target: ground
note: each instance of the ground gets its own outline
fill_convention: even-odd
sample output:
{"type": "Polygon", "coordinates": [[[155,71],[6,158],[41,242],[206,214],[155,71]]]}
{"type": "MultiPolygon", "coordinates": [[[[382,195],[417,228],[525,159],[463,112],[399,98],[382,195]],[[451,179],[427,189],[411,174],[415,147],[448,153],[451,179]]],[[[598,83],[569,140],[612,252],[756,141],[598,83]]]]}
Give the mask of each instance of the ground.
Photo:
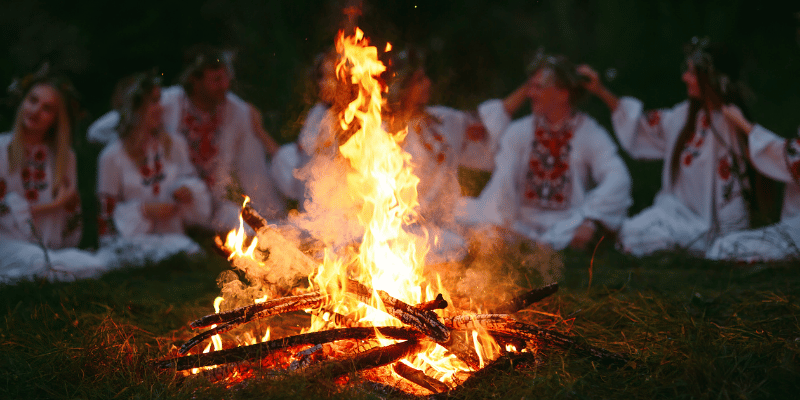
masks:
{"type": "MultiPolygon", "coordinates": [[[[607,247],[592,259],[590,254],[567,252],[547,256],[564,261],[560,292],[518,314],[518,318],[552,328],[629,357],[631,362],[623,366],[610,365],[566,351],[547,350],[541,364],[495,369],[488,377],[453,395],[458,398],[791,398],[800,387],[800,336],[798,296],[800,292],[800,271],[793,263],[748,265],[710,262],[679,254],[661,254],[639,260],[607,247]]],[[[165,355],[193,334],[187,323],[209,313],[219,290],[215,282],[219,274],[229,268],[226,261],[212,252],[201,258],[176,257],[156,265],[110,272],[99,279],[65,283],[39,281],[0,286],[0,398],[26,398],[354,398],[396,398],[356,379],[344,386],[328,382],[312,384],[295,374],[279,379],[258,377],[229,389],[202,378],[181,378],[170,372],[153,370],[148,361],[165,355]]],[[[523,286],[535,286],[538,273],[532,273],[532,246],[507,247],[496,259],[523,286]]]]}

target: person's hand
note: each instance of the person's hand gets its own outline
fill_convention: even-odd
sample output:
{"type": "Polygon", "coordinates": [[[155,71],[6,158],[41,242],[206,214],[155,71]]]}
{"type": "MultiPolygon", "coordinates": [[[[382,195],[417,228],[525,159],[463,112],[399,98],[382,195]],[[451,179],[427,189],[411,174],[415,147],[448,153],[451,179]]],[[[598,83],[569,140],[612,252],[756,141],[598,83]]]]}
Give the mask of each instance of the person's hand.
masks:
{"type": "Polygon", "coordinates": [[[570,247],[577,250],[585,250],[587,246],[593,238],[597,230],[597,226],[595,221],[591,220],[584,220],[582,224],[575,230],[572,241],[570,243],[570,247]]]}
{"type": "Polygon", "coordinates": [[[583,84],[584,88],[593,94],[597,95],[603,91],[603,85],[601,81],[599,75],[593,68],[586,64],[582,64],[576,68],[576,72],[587,79],[583,84]]]}
{"type": "Polygon", "coordinates": [[[71,189],[66,190],[62,189],[63,190],[59,190],[55,198],[52,203],[52,209],[57,209],[62,208],[70,211],[75,210],[78,205],[80,200],[77,190],[71,189]]]}
{"type": "Polygon", "coordinates": [[[193,199],[191,191],[185,186],[182,186],[173,192],[173,197],[178,203],[185,204],[190,203],[193,199]]]}
{"type": "Polygon", "coordinates": [[[162,220],[167,219],[171,217],[178,212],[178,204],[174,203],[166,203],[154,202],[152,203],[147,203],[143,204],[143,213],[145,217],[151,220],[162,220]]]}
{"type": "Polygon", "coordinates": [[[722,105],[722,112],[729,124],[739,131],[743,133],[748,134],[752,131],[753,125],[743,114],[743,113],[739,107],[733,104],[722,105]]]}
{"type": "Polygon", "coordinates": [[[468,140],[475,141],[484,141],[488,135],[486,129],[480,122],[474,122],[469,124],[466,128],[466,136],[468,140]]]}

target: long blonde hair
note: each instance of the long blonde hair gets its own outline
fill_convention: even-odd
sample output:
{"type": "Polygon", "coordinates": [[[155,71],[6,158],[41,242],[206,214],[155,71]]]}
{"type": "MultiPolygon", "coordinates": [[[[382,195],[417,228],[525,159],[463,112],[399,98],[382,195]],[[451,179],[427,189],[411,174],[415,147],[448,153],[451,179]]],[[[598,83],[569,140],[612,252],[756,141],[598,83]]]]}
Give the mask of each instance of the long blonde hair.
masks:
{"type": "MultiPolygon", "coordinates": [[[[135,132],[143,121],[142,110],[148,103],[148,98],[153,91],[160,87],[161,81],[159,75],[154,71],[138,73],[124,80],[130,82],[125,89],[121,100],[120,115],[120,122],[117,128],[123,147],[126,152],[136,163],[143,163],[145,154],[141,150],[135,146],[135,132]]],[[[157,139],[164,149],[168,158],[171,154],[172,141],[169,135],[163,128],[159,130],[157,139]]]]}
{"type": "Polygon", "coordinates": [[[13,128],[13,136],[8,148],[9,172],[15,172],[20,170],[25,159],[25,155],[22,137],[23,133],[22,118],[22,112],[24,101],[33,89],[41,85],[48,85],[56,91],[58,100],[56,120],[49,130],[45,138],[46,144],[55,152],[54,179],[52,186],[52,193],[54,197],[60,188],[70,181],[68,174],[70,169],[70,162],[74,159],[71,144],[72,122],[64,95],[57,85],[46,80],[44,80],[31,85],[17,111],[13,128]]]}

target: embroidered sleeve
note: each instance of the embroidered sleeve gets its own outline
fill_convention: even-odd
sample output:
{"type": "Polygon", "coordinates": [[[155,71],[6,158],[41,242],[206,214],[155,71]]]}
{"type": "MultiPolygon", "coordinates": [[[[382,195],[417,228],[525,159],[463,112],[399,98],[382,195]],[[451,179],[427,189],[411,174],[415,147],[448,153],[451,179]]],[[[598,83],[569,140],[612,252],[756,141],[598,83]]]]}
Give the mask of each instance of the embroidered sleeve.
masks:
{"type": "Polygon", "coordinates": [[[633,157],[639,159],[663,159],[667,150],[668,138],[665,130],[665,126],[675,109],[661,109],[645,111],[641,102],[637,99],[630,97],[623,97],[617,109],[612,115],[612,121],[615,133],[622,147],[633,157]]]}
{"type": "Polygon", "coordinates": [[[748,140],[750,154],[753,164],[758,170],[771,178],[785,183],[796,182],[800,184],[800,139],[796,138],[790,139],[786,139],[779,136],[759,125],[756,125],[750,134],[748,140]]]}
{"type": "Polygon", "coordinates": [[[591,136],[591,146],[589,166],[592,179],[597,185],[589,191],[582,207],[584,218],[598,221],[610,229],[614,230],[618,229],[626,215],[628,209],[632,203],[631,194],[631,178],[626,166],[617,152],[614,144],[603,130],[595,130],[591,136]]]}

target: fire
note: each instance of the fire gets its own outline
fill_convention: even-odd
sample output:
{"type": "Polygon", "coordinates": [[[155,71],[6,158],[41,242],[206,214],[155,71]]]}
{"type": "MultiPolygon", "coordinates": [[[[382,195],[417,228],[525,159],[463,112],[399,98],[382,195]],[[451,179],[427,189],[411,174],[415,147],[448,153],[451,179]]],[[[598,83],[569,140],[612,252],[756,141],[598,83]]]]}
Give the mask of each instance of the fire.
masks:
{"type": "MultiPolygon", "coordinates": [[[[377,47],[370,46],[361,29],[356,28],[354,36],[346,36],[340,31],[335,46],[341,58],[336,68],[337,77],[358,88],[357,96],[341,113],[339,122],[343,131],[354,132],[338,150],[349,166],[345,183],[349,194],[361,206],[355,217],[364,229],[360,242],[344,254],[338,254],[331,249],[325,249],[323,261],[309,278],[310,289],[328,295],[331,300],[318,310],[307,310],[313,314],[308,332],[338,327],[334,313],[362,326],[404,326],[401,322],[387,313],[377,291],[382,291],[406,303],[413,305],[433,300],[439,293],[452,305],[449,295],[438,279],[431,281],[423,274],[427,251],[427,238],[410,233],[407,228],[418,220],[417,185],[419,181],[412,168],[411,157],[401,146],[407,132],[386,132],[380,113],[385,101],[382,96],[386,91],[377,77],[387,69],[379,59],[377,47]],[[350,278],[374,289],[369,307],[355,300],[346,292],[350,278]]],[[[402,361],[408,365],[422,370],[445,383],[452,384],[457,374],[472,371],[470,367],[439,344],[432,343],[423,351],[402,361]]],[[[500,348],[485,331],[472,330],[460,340],[475,347],[480,367],[499,355],[500,348]]],[[[229,233],[224,245],[233,257],[251,257],[258,244],[255,238],[245,250],[244,221],[240,215],[240,228],[229,233]]],[[[219,336],[214,335],[214,349],[223,348],[219,336]]],[[[395,342],[377,335],[382,346],[395,342]]],[[[249,334],[242,342],[255,342],[255,335],[249,334]]],[[[218,313],[221,297],[214,304],[218,313]]],[[[444,317],[444,311],[438,310],[438,317],[444,317]]],[[[268,330],[262,341],[270,339],[268,330]]],[[[385,51],[389,51],[392,45],[387,43],[385,51]]],[[[262,297],[254,303],[267,301],[262,297]]],[[[263,263],[253,260],[258,265],[263,267],[263,263]]]]}

